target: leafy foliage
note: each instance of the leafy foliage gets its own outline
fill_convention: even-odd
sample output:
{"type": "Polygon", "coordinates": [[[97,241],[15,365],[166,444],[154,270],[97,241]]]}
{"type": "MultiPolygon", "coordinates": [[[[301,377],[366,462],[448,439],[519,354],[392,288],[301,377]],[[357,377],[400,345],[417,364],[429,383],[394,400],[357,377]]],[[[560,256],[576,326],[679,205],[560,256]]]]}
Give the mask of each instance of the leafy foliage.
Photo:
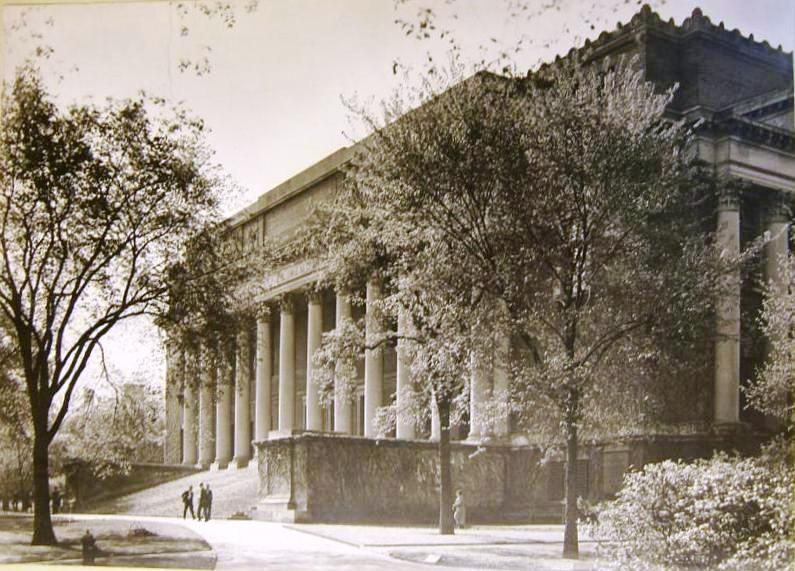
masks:
{"type": "Polygon", "coordinates": [[[108,104],[104,107],[74,106],[63,112],[51,100],[34,67],[22,67],[4,94],[0,140],[0,309],[17,349],[14,363],[25,383],[34,430],[34,474],[35,496],[34,543],[52,543],[55,539],[48,518],[47,449],[64,421],[77,382],[104,336],[119,322],[140,315],[161,315],[168,300],[167,270],[178,258],[187,239],[197,234],[215,217],[220,180],[201,139],[203,124],[180,109],[169,111],[162,100],[143,98],[108,104]]]}
{"type": "MultiPolygon", "coordinates": [[[[714,299],[726,263],[711,246],[710,178],[690,163],[686,150],[688,126],[668,120],[664,112],[674,92],[657,93],[633,60],[583,65],[571,61],[544,68],[530,79],[512,80],[483,72],[461,81],[460,68],[453,67],[448,77],[430,76],[418,92],[399,94],[384,106],[381,118],[362,112],[373,132],[352,162],[344,195],[323,217],[324,230],[316,232],[329,247],[325,263],[338,287],[356,290],[377,270],[389,294],[383,311],[394,319],[403,310],[410,320],[417,382],[423,391],[448,400],[468,390],[474,362],[493,360],[501,335],[512,335],[513,400],[518,415],[534,422],[542,418],[575,458],[579,430],[607,429],[614,418],[641,424],[667,420],[656,417],[669,385],[682,389],[707,368],[714,299]]],[[[574,514],[572,475],[567,502],[574,514]]]]}
{"type": "Polygon", "coordinates": [[[795,557],[795,546],[790,535],[793,524],[791,506],[795,473],[786,460],[784,443],[777,442],[767,447],[761,457],[744,459],[718,454],[711,459],[689,463],[668,461],[647,465],[640,471],[627,474],[617,499],[598,511],[598,522],[592,530],[603,542],[602,547],[604,558],[618,569],[677,569],[698,568],[721,569],[785,569],[795,557]]]}
{"type": "Polygon", "coordinates": [[[767,289],[761,316],[761,329],[768,341],[767,356],[763,366],[758,370],[756,382],[746,388],[750,403],[755,409],[785,421],[790,420],[794,411],[792,396],[795,385],[795,340],[793,336],[793,325],[795,321],[795,259],[789,256],[785,259],[779,260],[779,268],[782,276],[780,284],[772,284],[767,289]]]}
{"type": "Polygon", "coordinates": [[[122,385],[115,394],[101,395],[90,389],[85,389],[52,445],[52,456],[64,464],[76,459],[89,468],[94,476],[101,479],[120,473],[127,473],[133,462],[156,462],[162,460],[163,416],[163,399],[161,391],[150,386],[131,384],[122,385]]]}

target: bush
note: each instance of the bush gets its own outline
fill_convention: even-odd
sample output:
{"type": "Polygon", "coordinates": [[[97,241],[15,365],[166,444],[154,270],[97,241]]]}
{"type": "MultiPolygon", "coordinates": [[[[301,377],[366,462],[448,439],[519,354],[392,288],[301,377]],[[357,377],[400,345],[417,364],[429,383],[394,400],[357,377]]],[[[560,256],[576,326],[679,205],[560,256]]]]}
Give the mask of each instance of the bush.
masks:
{"type": "Polygon", "coordinates": [[[767,448],[760,458],[734,458],[722,453],[710,459],[688,463],[668,461],[647,465],[641,471],[627,474],[617,498],[600,509],[590,532],[602,542],[600,550],[617,568],[642,570],[663,569],[786,569],[795,555],[795,544],[788,536],[794,522],[792,515],[793,469],[788,467],[783,444],[779,443],[767,448]]]}

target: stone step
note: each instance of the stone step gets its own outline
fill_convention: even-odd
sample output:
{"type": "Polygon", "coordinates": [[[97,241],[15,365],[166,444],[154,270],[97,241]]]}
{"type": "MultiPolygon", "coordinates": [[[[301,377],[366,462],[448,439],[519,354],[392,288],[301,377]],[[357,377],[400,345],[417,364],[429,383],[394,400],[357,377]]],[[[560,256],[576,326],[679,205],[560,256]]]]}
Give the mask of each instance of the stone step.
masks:
{"type": "Polygon", "coordinates": [[[255,462],[242,469],[230,468],[223,470],[213,470],[203,471],[98,504],[91,509],[91,513],[122,514],[173,517],[182,515],[183,509],[181,497],[182,492],[192,485],[194,493],[194,510],[198,509],[198,497],[199,483],[209,484],[213,493],[212,518],[225,519],[237,513],[250,514],[252,508],[257,502],[258,476],[255,462]]]}

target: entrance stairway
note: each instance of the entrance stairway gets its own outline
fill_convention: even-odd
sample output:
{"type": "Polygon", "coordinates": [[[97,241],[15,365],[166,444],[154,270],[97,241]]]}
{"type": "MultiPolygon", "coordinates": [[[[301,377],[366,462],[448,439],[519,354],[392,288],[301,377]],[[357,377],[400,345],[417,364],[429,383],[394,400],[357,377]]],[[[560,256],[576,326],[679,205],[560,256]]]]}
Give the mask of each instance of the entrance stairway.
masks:
{"type": "Polygon", "coordinates": [[[199,482],[209,484],[213,493],[212,515],[213,519],[224,519],[240,512],[248,514],[257,501],[258,475],[255,461],[248,468],[240,469],[231,468],[217,471],[204,471],[154,486],[150,488],[112,499],[94,506],[89,511],[93,513],[142,515],[153,516],[181,517],[183,511],[181,497],[182,492],[192,485],[194,493],[194,511],[198,508],[199,482]]]}

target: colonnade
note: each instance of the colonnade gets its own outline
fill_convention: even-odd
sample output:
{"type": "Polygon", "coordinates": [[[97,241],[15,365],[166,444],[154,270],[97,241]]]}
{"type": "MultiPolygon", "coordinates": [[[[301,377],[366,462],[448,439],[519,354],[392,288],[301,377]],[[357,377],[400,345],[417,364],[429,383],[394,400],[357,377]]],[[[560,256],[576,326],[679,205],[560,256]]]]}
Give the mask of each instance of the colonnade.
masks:
{"type": "MultiPolygon", "coordinates": [[[[349,392],[335,386],[333,416],[321,404],[311,357],[320,346],[325,316],[332,309],[320,294],[313,291],[305,295],[306,342],[299,347],[296,340],[298,294],[284,296],[279,303],[263,309],[256,315],[256,326],[238,333],[233,365],[228,359],[217,368],[209,365],[206,357],[190,358],[168,349],[169,370],[166,391],[166,462],[190,465],[244,467],[251,461],[251,442],[290,435],[297,430],[324,431],[378,437],[375,417],[379,408],[387,405],[394,387],[396,417],[395,438],[415,440],[419,434],[413,418],[401,412],[409,409],[416,394],[410,371],[411,363],[404,338],[410,334],[407,316],[398,315],[398,334],[394,370],[389,389],[385,388],[385,348],[366,348],[363,357],[363,405],[354,407],[349,392]],[[300,351],[306,374],[297,375],[296,358],[300,351]],[[200,376],[200,382],[180,382],[179,375],[200,376]],[[296,406],[296,396],[302,392],[306,402],[296,406]],[[363,416],[363,421],[354,421],[354,414],[363,416]],[[296,410],[306,417],[297,418],[296,410]]],[[[716,330],[713,399],[713,420],[716,425],[733,425],[740,422],[741,277],[739,268],[724,276],[723,293],[716,306],[716,330]]],[[[508,393],[509,374],[500,357],[486,360],[473,355],[471,364],[469,439],[479,440],[487,436],[506,437],[509,433],[508,401],[496,402],[500,414],[487,420],[482,412],[487,401],[494,407],[495,398],[508,393]]],[[[789,253],[789,215],[780,196],[768,205],[762,229],[768,237],[763,263],[766,278],[774,286],[782,284],[778,263],[789,253]]],[[[735,191],[720,194],[717,225],[717,242],[721,252],[732,257],[741,251],[741,198],[735,191]]],[[[367,283],[365,317],[367,340],[377,338],[384,326],[376,310],[382,292],[377,279],[367,283]]],[[[334,301],[334,327],[354,317],[349,295],[337,292],[334,301]]],[[[496,354],[506,355],[511,348],[508,337],[498,339],[496,354]]],[[[431,439],[439,438],[438,418],[432,406],[431,439]]]]}
{"type": "MultiPolygon", "coordinates": [[[[320,347],[324,323],[324,295],[311,291],[305,294],[291,294],[257,312],[255,326],[241,330],[236,337],[233,366],[231,355],[216,368],[203,360],[194,368],[201,371],[199,384],[184,380],[181,394],[173,388],[180,374],[191,375],[190,356],[170,354],[166,407],[167,411],[166,462],[217,468],[244,467],[252,460],[252,442],[287,436],[297,431],[330,431],[374,438],[379,436],[376,418],[378,409],[390,404],[393,387],[397,414],[394,436],[399,439],[417,439],[418,433],[414,418],[408,413],[417,394],[412,378],[406,341],[408,322],[405,316],[399,315],[393,385],[385,387],[385,347],[375,346],[365,349],[363,357],[363,386],[358,387],[361,405],[352,401],[350,388],[335,387],[331,412],[322,406],[311,355],[320,347]],[[301,317],[305,317],[306,345],[297,345],[297,305],[301,302],[301,317]],[[305,367],[305,374],[298,375],[296,357],[305,367]],[[182,433],[179,442],[173,433],[180,428],[182,433]],[[305,404],[295,401],[300,394],[305,398],[305,404]],[[182,422],[167,421],[177,414],[182,422]],[[297,411],[305,416],[298,419],[297,411]]],[[[484,400],[491,398],[492,390],[507,390],[507,372],[489,364],[472,368],[479,375],[471,396],[472,420],[468,437],[480,439],[489,432],[479,420],[484,400]]],[[[379,281],[371,280],[366,287],[365,326],[369,345],[383,333],[384,325],[376,309],[382,293],[379,281]]],[[[353,309],[349,294],[337,293],[334,300],[334,326],[340,328],[345,321],[353,319],[353,309]]],[[[431,439],[439,439],[438,419],[434,413],[431,425],[431,439]]],[[[498,422],[499,437],[508,434],[507,405],[504,421],[498,422]]]]}
{"type": "MultiPolygon", "coordinates": [[[[723,277],[720,297],[716,306],[716,330],[713,405],[713,420],[716,425],[732,426],[740,422],[741,348],[741,296],[742,278],[739,266],[723,277]]],[[[778,192],[773,194],[764,213],[764,231],[767,243],[764,253],[764,276],[766,281],[774,287],[780,287],[782,278],[780,270],[780,261],[789,254],[789,216],[784,195],[778,192]]],[[[724,189],[719,196],[717,228],[717,245],[722,256],[737,256],[741,250],[741,196],[737,189],[724,189]]]]}

